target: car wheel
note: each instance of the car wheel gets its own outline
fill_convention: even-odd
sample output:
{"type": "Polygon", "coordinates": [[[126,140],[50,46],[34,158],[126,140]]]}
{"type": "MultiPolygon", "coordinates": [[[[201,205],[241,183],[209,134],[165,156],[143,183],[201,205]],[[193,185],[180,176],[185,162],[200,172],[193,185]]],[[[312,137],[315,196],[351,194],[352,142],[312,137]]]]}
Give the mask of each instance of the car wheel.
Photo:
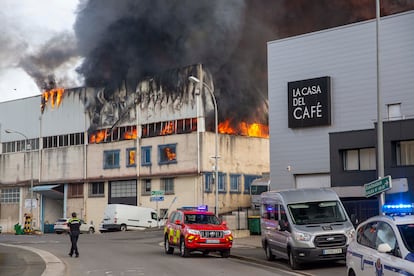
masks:
{"type": "Polygon", "coordinates": [[[205,256],[209,255],[210,252],[208,251],[204,251],[202,252],[203,256],[205,256]]]}
{"type": "Polygon", "coordinates": [[[170,246],[169,239],[168,241],[168,236],[165,236],[164,243],[164,247],[166,255],[167,254],[173,254],[174,250],[174,248],[170,246]]]}
{"type": "Polygon", "coordinates": [[[356,276],[355,271],[354,273],[353,269],[350,269],[348,273],[348,276],[356,276]]]}
{"type": "Polygon", "coordinates": [[[221,257],[224,258],[228,258],[230,255],[230,249],[225,249],[227,250],[223,250],[219,253],[221,253],[221,257]]]}
{"type": "Polygon", "coordinates": [[[269,245],[266,243],[265,247],[265,251],[266,259],[269,261],[273,261],[275,260],[275,256],[272,252],[269,245]]]}
{"type": "Polygon", "coordinates": [[[121,224],[120,230],[122,231],[126,231],[127,230],[127,226],[123,224],[122,226],[121,224]]]}
{"type": "Polygon", "coordinates": [[[58,231],[54,232],[57,234],[62,234],[62,232],[58,231]]]}
{"type": "Polygon", "coordinates": [[[299,263],[294,256],[292,250],[289,250],[289,261],[290,267],[294,270],[300,269],[300,267],[299,263]]]}
{"type": "Polygon", "coordinates": [[[95,231],[93,227],[90,227],[88,231],[88,234],[93,234],[95,231]]]}
{"type": "Polygon", "coordinates": [[[189,251],[186,246],[185,243],[184,239],[181,239],[180,244],[180,256],[183,257],[188,257],[189,253],[189,251]]]}

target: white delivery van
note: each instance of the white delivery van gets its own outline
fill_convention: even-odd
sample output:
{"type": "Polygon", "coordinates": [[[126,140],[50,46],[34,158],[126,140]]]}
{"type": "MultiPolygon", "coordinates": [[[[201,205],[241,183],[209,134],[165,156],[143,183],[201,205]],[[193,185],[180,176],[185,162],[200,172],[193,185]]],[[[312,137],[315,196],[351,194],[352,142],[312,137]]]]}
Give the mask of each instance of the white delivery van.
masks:
{"type": "Polygon", "coordinates": [[[311,188],[307,189],[296,189],[264,192],[261,196],[261,225],[262,245],[268,260],[273,260],[277,257],[287,259],[292,269],[299,269],[302,263],[320,261],[345,260],[347,247],[351,239],[355,232],[354,228],[337,194],[332,189],[326,188],[311,188]]]}
{"type": "Polygon", "coordinates": [[[100,226],[100,230],[101,232],[105,231],[116,230],[126,231],[130,227],[143,227],[147,228],[160,226],[160,222],[158,220],[157,212],[151,208],[136,206],[121,204],[108,204],[104,211],[104,215],[103,220],[100,226]]]}

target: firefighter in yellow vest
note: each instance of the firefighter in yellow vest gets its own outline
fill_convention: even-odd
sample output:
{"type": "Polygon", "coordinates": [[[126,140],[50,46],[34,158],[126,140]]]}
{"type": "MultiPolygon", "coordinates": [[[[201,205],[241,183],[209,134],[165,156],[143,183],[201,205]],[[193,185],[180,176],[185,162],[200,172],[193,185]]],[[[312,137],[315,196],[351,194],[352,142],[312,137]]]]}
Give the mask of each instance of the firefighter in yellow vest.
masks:
{"type": "Polygon", "coordinates": [[[71,258],[75,253],[75,257],[79,257],[79,253],[77,245],[77,243],[80,233],[80,228],[81,222],[77,217],[77,215],[74,211],[72,214],[72,218],[70,218],[68,222],[70,239],[71,241],[71,247],[69,255],[71,258]]]}

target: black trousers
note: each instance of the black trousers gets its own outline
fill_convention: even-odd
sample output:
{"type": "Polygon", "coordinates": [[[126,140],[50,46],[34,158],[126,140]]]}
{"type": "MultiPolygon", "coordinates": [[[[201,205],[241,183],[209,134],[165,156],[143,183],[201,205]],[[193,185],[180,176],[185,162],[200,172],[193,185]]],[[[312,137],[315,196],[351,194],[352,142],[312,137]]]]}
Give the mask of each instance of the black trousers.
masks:
{"type": "Polygon", "coordinates": [[[76,254],[74,255],[79,255],[78,247],[77,246],[77,242],[79,237],[79,233],[70,233],[69,236],[70,234],[71,246],[70,252],[69,254],[71,255],[76,254]]]}

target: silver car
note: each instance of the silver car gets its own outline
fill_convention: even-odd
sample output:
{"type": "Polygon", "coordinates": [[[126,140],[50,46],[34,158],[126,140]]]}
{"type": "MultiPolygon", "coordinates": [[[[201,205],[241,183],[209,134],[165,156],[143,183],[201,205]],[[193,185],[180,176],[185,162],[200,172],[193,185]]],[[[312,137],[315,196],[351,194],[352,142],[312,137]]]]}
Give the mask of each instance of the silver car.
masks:
{"type": "MultiPolygon", "coordinates": [[[[69,232],[69,228],[68,224],[69,218],[60,218],[55,222],[54,227],[54,232],[58,234],[61,234],[65,232],[69,232]]],[[[83,233],[87,233],[91,234],[95,232],[95,228],[93,224],[87,224],[86,222],[81,219],[80,222],[81,220],[80,232],[83,233]]]]}

